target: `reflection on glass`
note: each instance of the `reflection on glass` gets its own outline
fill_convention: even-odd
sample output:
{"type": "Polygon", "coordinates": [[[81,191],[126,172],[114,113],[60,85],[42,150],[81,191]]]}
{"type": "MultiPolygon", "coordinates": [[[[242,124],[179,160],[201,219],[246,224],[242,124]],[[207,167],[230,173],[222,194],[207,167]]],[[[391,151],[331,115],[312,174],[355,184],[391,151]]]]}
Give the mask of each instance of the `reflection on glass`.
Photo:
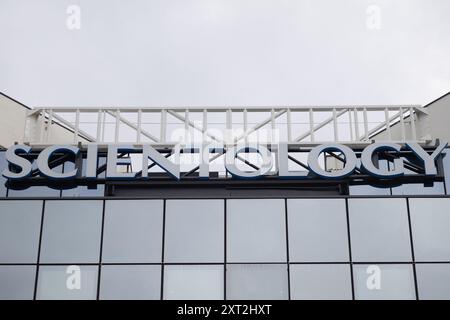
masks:
{"type": "Polygon", "coordinates": [[[285,211],[284,200],[280,199],[266,199],[234,200],[227,200],[227,261],[232,262],[286,262],[286,238],[285,211]]]}
{"type": "MultiPolygon", "coordinates": [[[[104,185],[100,184],[94,189],[90,189],[86,186],[79,186],[75,188],[70,189],[62,190],[62,197],[83,197],[104,196],[104,185]]],[[[64,170],[65,172],[73,170],[76,165],[72,162],[64,162],[64,170]]],[[[98,167],[106,163],[106,158],[102,157],[98,159],[98,167]]],[[[83,177],[86,172],[86,159],[83,159],[82,172],[83,177]]],[[[104,172],[97,176],[103,179],[105,176],[105,172],[104,172]]]]}
{"type": "Polygon", "coordinates": [[[223,265],[166,265],[164,268],[164,287],[163,291],[165,300],[177,300],[181,299],[196,300],[219,300],[223,299],[223,286],[224,274],[223,265]]]}
{"type": "Polygon", "coordinates": [[[105,217],[103,247],[103,262],[116,263],[130,262],[135,263],[146,263],[161,262],[162,252],[163,200],[110,200],[105,202],[105,217]]]}
{"type": "Polygon", "coordinates": [[[0,202],[0,263],[36,263],[37,257],[42,211],[42,201],[32,200],[27,201],[5,200],[0,202]]]}
{"type": "Polygon", "coordinates": [[[412,300],[416,298],[415,293],[414,279],[412,266],[408,264],[382,264],[378,265],[354,265],[353,269],[355,292],[355,298],[361,300],[412,300]]]}
{"type": "Polygon", "coordinates": [[[0,197],[6,197],[7,191],[5,184],[7,181],[7,179],[3,177],[2,173],[3,171],[6,167],[7,163],[5,157],[5,153],[4,151],[0,151],[0,197]]]}
{"type": "Polygon", "coordinates": [[[416,198],[410,200],[410,211],[415,257],[416,261],[450,261],[450,199],[440,198],[431,198],[425,199],[416,198]]]}
{"type": "MultiPolygon", "coordinates": [[[[352,195],[390,195],[391,193],[391,189],[389,188],[381,188],[368,185],[353,185],[349,186],[349,194],[352,195]]],[[[383,159],[379,160],[379,166],[382,168],[387,168],[388,166],[387,161],[383,159]]],[[[361,169],[361,161],[358,157],[357,162],[357,167],[361,169]]]]}
{"type": "Polygon", "coordinates": [[[29,300],[33,299],[35,282],[36,266],[10,265],[4,265],[0,267],[0,300],[29,300]]]}
{"type": "Polygon", "coordinates": [[[295,265],[290,264],[290,279],[291,299],[298,300],[345,300],[352,299],[351,279],[350,266],[346,264],[303,264],[295,265]]]}
{"type": "Polygon", "coordinates": [[[100,299],[107,300],[153,300],[160,299],[161,283],[161,266],[157,265],[104,265],[101,269],[100,299]]]}
{"type": "Polygon", "coordinates": [[[348,199],[349,211],[352,255],[353,261],[362,262],[404,262],[411,261],[411,251],[408,220],[406,203],[406,199],[348,199]]]}
{"type": "Polygon", "coordinates": [[[91,263],[99,261],[100,249],[100,242],[103,202],[95,200],[56,200],[52,201],[46,201],[40,261],[47,263],[91,263]]]}
{"type": "Polygon", "coordinates": [[[37,299],[42,300],[91,300],[96,299],[97,293],[97,288],[98,266],[63,266],[40,266],[39,270],[37,290],[37,299]]]}
{"type": "Polygon", "coordinates": [[[435,264],[416,264],[417,281],[418,283],[419,298],[422,300],[450,300],[450,264],[437,263],[435,264]]]}
{"type": "MultiPolygon", "coordinates": [[[[60,197],[61,191],[57,189],[55,189],[45,186],[31,186],[27,188],[22,190],[18,190],[8,189],[8,197],[60,197]]],[[[62,165],[53,168],[53,170],[58,172],[62,172],[62,165]]],[[[33,171],[37,169],[37,164],[35,159],[32,164],[33,171]]]]}
{"type": "Polygon", "coordinates": [[[288,199],[289,251],[290,262],[344,262],[349,260],[348,236],[345,200],[341,199],[288,199]]]}
{"type": "Polygon", "coordinates": [[[165,241],[165,262],[224,262],[224,200],[167,200],[166,204],[165,241]]]}

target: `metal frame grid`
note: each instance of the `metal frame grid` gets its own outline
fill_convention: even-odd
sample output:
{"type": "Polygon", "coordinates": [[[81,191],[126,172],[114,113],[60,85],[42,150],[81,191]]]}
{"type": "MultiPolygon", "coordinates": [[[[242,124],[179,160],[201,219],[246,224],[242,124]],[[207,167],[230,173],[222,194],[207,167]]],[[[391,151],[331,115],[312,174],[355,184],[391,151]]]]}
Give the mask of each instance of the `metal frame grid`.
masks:
{"type": "MultiPolygon", "coordinates": [[[[101,266],[106,265],[156,265],[161,266],[161,280],[160,297],[163,298],[164,282],[164,267],[170,265],[214,265],[223,266],[224,270],[224,300],[227,300],[226,287],[227,265],[244,264],[267,264],[286,265],[288,276],[288,282],[287,284],[289,300],[291,296],[289,271],[291,265],[302,264],[314,265],[337,264],[344,264],[350,266],[352,299],[355,300],[355,289],[353,269],[355,265],[364,265],[368,264],[381,265],[393,264],[398,265],[411,265],[413,269],[415,294],[416,300],[420,299],[416,270],[416,264],[450,264],[450,261],[415,261],[413,240],[411,224],[409,199],[414,198],[446,198],[450,199],[450,196],[344,196],[338,196],[334,197],[310,197],[278,198],[284,200],[286,219],[286,241],[287,259],[286,263],[282,262],[227,262],[227,249],[226,245],[227,241],[226,219],[227,213],[227,199],[223,199],[224,203],[224,263],[210,263],[206,262],[196,263],[170,263],[164,262],[165,221],[166,209],[166,200],[172,200],[164,198],[163,215],[162,250],[162,259],[161,263],[102,263],[102,245],[100,246],[99,259],[99,263],[39,263],[42,241],[42,233],[44,224],[45,212],[45,202],[49,200],[69,200],[63,198],[49,199],[43,199],[37,263],[0,263],[0,266],[36,266],[34,293],[34,299],[36,299],[39,271],[39,266],[65,266],[69,265],[88,266],[98,266],[97,300],[100,296],[101,282],[101,266]],[[305,199],[345,199],[346,216],[348,237],[349,262],[289,262],[289,239],[287,215],[288,215],[287,199],[296,199],[294,198],[305,199]],[[407,211],[410,241],[411,261],[391,261],[385,262],[370,261],[356,262],[352,260],[351,237],[348,203],[348,199],[374,199],[393,198],[398,198],[405,199],[407,211]]],[[[105,200],[109,201],[120,200],[120,198],[114,198],[100,197],[96,199],[103,201],[101,244],[103,243],[103,230],[105,215],[105,200]]],[[[6,200],[13,201],[18,199],[7,198],[1,200],[6,200]]],[[[254,196],[247,199],[256,199],[254,196]]],[[[70,199],[73,200],[86,200],[84,199],[70,199]]],[[[88,198],[90,201],[94,198],[88,198]]]]}

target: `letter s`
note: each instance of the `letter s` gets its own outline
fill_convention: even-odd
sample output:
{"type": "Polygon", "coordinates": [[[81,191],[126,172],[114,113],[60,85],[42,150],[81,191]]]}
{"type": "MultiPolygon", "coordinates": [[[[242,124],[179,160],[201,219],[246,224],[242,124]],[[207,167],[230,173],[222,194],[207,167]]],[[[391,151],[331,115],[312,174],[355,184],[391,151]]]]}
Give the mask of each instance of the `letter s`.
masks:
{"type": "Polygon", "coordinates": [[[23,145],[14,145],[9,148],[5,153],[6,159],[8,163],[20,168],[20,172],[14,172],[10,171],[9,166],[3,170],[2,174],[5,178],[13,180],[17,180],[25,178],[31,174],[32,167],[31,162],[24,158],[16,154],[17,151],[21,151],[27,154],[31,151],[31,147],[23,145]]]}

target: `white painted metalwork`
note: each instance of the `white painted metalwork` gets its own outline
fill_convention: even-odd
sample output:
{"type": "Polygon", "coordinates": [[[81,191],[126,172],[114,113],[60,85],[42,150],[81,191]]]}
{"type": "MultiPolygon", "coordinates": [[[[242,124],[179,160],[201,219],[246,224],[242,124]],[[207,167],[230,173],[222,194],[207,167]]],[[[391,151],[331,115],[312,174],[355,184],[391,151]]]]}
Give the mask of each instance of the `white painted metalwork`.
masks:
{"type": "Polygon", "coordinates": [[[419,106],[399,105],[397,106],[340,106],[300,107],[259,107],[219,108],[198,107],[186,108],[151,108],[145,107],[127,108],[123,107],[81,108],[54,107],[36,108],[29,111],[24,132],[24,143],[43,145],[54,143],[61,131],[53,130],[55,126],[63,127],[71,133],[73,143],[83,142],[109,143],[110,142],[140,144],[144,142],[163,145],[176,143],[172,134],[175,129],[189,131],[189,136],[198,134],[199,138],[229,145],[261,139],[261,132],[266,131],[267,141],[256,141],[260,143],[277,143],[276,139],[292,144],[319,144],[329,142],[369,144],[371,140],[394,141],[419,141],[424,137],[430,137],[429,132],[418,132],[417,120],[419,114],[421,118],[426,117],[426,112],[419,106]],[[217,133],[224,129],[229,131],[221,135],[217,133]]]}

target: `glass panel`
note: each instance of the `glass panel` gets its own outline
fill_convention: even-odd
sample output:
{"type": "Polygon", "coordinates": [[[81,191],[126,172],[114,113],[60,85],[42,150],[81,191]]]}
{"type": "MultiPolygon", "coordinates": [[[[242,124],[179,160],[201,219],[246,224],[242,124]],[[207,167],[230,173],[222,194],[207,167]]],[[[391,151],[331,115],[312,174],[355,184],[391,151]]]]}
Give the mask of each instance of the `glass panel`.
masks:
{"type": "Polygon", "coordinates": [[[96,299],[97,293],[97,288],[98,266],[40,266],[39,270],[37,292],[37,299],[44,300],[91,300],[96,299]]]}
{"type": "Polygon", "coordinates": [[[160,299],[161,283],[161,266],[157,265],[105,265],[101,269],[100,299],[109,300],[139,300],[151,300],[160,299]]]}
{"type": "MultiPolygon", "coordinates": [[[[368,185],[353,185],[349,186],[349,194],[352,195],[390,195],[391,193],[391,189],[389,188],[380,188],[368,185]]],[[[386,160],[379,160],[379,166],[382,168],[387,168],[388,164],[386,160]]],[[[357,160],[357,168],[361,168],[361,161],[359,157],[357,160]]]]}
{"type": "Polygon", "coordinates": [[[348,199],[349,209],[352,255],[353,261],[366,262],[388,262],[411,261],[411,252],[407,211],[405,199],[348,199]]]}
{"type": "Polygon", "coordinates": [[[227,265],[227,299],[253,299],[257,300],[262,299],[268,299],[279,300],[288,299],[288,287],[287,264],[233,264],[231,265],[227,265]]]}
{"type": "Polygon", "coordinates": [[[290,264],[290,278],[291,298],[296,300],[305,299],[309,300],[313,299],[328,300],[337,300],[352,299],[351,279],[350,266],[346,264],[308,264],[294,265],[290,264]]]}
{"type": "MultiPolygon", "coordinates": [[[[45,186],[32,186],[22,190],[18,190],[8,189],[8,197],[60,197],[61,191],[57,189],[53,189],[49,187],[45,186]]],[[[52,169],[58,172],[62,172],[62,165],[59,166],[52,169]]],[[[37,169],[37,164],[35,159],[32,165],[33,170],[37,169]]]]}
{"type": "Polygon", "coordinates": [[[163,200],[112,200],[106,201],[103,250],[103,262],[125,262],[144,263],[161,262],[162,252],[162,240],[163,200]]]}
{"type": "Polygon", "coordinates": [[[224,200],[169,200],[166,202],[165,243],[165,262],[224,262],[224,200]]]}
{"type": "Polygon", "coordinates": [[[334,262],[349,261],[348,237],[345,200],[339,199],[295,199],[288,200],[289,250],[289,257],[291,262],[324,262],[322,261],[334,262]]]}
{"type": "Polygon", "coordinates": [[[192,300],[219,300],[223,299],[223,284],[224,278],[222,265],[169,265],[164,267],[164,299],[171,300],[187,299],[192,300]]]}
{"type": "Polygon", "coordinates": [[[355,298],[361,300],[410,300],[415,299],[415,291],[413,271],[411,265],[405,264],[400,265],[396,264],[386,264],[382,265],[354,265],[353,269],[355,292],[355,298]]]}
{"type": "Polygon", "coordinates": [[[418,285],[419,298],[425,300],[436,300],[441,299],[450,300],[450,264],[443,264],[439,263],[437,264],[416,264],[416,269],[418,285]]]}
{"type": "Polygon", "coordinates": [[[36,263],[37,257],[42,211],[42,201],[24,201],[6,200],[0,202],[0,263],[36,263]]]}
{"type": "MultiPolygon", "coordinates": [[[[62,190],[62,197],[73,197],[104,196],[104,185],[99,184],[96,189],[90,189],[86,186],[79,186],[75,188],[70,189],[62,190]]],[[[64,165],[64,171],[69,171],[74,169],[75,165],[73,162],[66,162],[64,165]]],[[[106,163],[106,158],[102,157],[98,159],[98,167],[106,163]]],[[[85,175],[86,171],[86,159],[83,159],[82,174],[85,175]]],[[[100,177],[105,178],[105,172],[104,172],[97,176],[100,177]]]]}
{"type": "MultiPolygon", "coordinates": [[[[433,186],[425,187],[423,183],[417,183],[405,184],[392,188],[392,194],[395,195],[436,195],[445,194],[444,186],[444,182],[434,182],[433,186]]],[[[412,171],[405,168],[405,175],[415,175],[416,173],[412,171]]]]}
{"type": "Polygon", "coordinates": [[[29,300],[33,299],[35,282],[36,266],[15,266],[0,266],[0,300],[29,300]]]}
{"type": "Polygon", "coordinates": [[[414,249],[415,257],[416,261],[450,261],[450,199],[430,199],[410,199],[410,210],[414,249]]]}
{"type": "Polygon", "coordinates": [[[98,262],[100,251],[100,241],[102,217],[102,208],[103,202],[94,200],[58,200],[54,201],[47,201],[45,206],[44,223],[42,239],[41,258],[41,262],[48,263],[89,263],[98,262]]]}
{"type": "Polygon", "coordinates": [[[442,153],[446,155],[442,158],[443,163],[444,175],[445,179],[446,193],[449,194],[450,194],[450,149],[448,148],[446,148],[442,153]]]}
{"type": "Polygon", "coordinates": [[[5,157],[5,153],[4,151],[0,151],[0,197],[6,197],[7,189],[5,185],[5,184],[7,181],[7,179],[3,177],[2,173],[3,171],[6,167],[7,163],[5,157]]]}
{"type": "Polygon", "coordinates": [[[227,200],[227,260],[231,262],[286,262],[286,233],[284,200],[278,199],[261,199],[249,200],[227,200]]]}

